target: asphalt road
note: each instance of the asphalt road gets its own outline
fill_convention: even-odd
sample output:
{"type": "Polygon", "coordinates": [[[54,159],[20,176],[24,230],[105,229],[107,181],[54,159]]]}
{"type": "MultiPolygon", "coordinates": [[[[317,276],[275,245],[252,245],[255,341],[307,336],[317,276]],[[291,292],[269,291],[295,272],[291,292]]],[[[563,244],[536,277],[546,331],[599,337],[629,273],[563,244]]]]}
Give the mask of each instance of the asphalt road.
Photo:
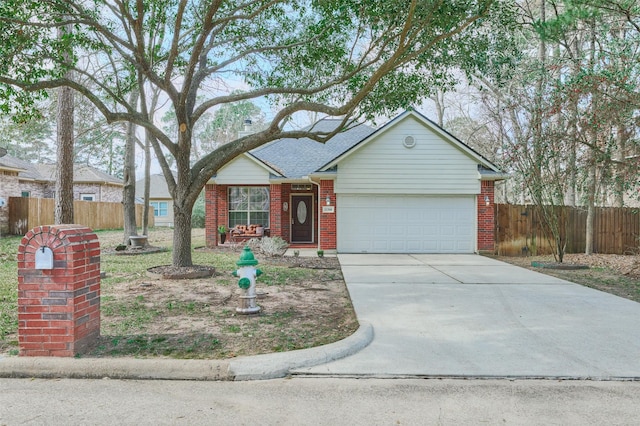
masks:
{"type": "Polygon", "coordinates": [[[640,382],[617,382],[534,380],[451,380],[315,378],[294,378],[243,382],[147,381],[49,379],[0,379],[0,425],[90,425],[383,425],[476,425],[480,424],[535,425],[631,425],[640,422],[640,382]]]}

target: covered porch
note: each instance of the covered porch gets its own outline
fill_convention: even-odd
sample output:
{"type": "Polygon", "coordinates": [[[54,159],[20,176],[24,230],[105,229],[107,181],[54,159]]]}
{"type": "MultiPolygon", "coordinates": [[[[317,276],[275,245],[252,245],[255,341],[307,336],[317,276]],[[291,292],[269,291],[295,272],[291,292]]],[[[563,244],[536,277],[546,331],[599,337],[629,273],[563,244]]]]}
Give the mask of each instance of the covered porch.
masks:
{"type": "Polygon", "coordinates": [[[335,212],[335,197],[332,180],[313,182],[294,182],[272,183],[268,185],[244,185],[210,184],[205,187],[206,219],[206,243],[209,248],[221,244],[217,227],[224,226],[228,229],[240,227],[250,229],[260,226],[264,229],[264,236],[279,237],[288,242],[291,248],[336,249],[335,214],[326,211],[335,212]]]}

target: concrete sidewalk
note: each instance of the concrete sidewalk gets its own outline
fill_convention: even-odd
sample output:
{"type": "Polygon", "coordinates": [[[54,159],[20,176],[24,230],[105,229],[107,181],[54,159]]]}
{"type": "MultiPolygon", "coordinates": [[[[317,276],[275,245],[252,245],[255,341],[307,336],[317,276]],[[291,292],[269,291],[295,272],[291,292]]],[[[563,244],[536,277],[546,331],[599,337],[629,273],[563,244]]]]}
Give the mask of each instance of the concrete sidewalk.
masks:
{"type": "Polygon", "coordinates": [[[612,379],[640,379],[640,304],[635,302],[481,256],[471,255],[339,255],[344,275],[358,318],[373,324],[375,338],[372,344],[353,356],[323,365],[295,370],[296,375],[313,375],[383,377],[464,377],[563,378],[605,380],[612,379]]]}

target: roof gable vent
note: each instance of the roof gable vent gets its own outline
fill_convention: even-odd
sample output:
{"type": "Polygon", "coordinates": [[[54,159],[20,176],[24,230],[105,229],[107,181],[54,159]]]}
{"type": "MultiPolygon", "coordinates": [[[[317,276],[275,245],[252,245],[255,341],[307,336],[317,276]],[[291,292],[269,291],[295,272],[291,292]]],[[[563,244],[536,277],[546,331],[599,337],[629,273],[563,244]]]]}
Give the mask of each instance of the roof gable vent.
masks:
{"type": "Polygon", "coordinates": [[[406,136],[403,142],[404,147],[409,148],[409,149],[414,147],[416,145],[416,141],[414,137],[412,136],[406,136]]]}

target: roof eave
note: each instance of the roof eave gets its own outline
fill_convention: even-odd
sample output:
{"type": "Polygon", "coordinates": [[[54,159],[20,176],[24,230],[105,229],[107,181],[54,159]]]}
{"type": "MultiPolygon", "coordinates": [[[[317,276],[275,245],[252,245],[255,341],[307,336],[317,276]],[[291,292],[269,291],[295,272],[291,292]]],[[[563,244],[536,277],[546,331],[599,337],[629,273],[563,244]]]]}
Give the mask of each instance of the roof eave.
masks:
{"type": "Polygon", "coordinates": [[[0,165],[0,170],[3,170],[12,172],[16,172],[18,173],[27,171],[26,169],[13,167],[10,166],[0,165]]]}
{"type": "Polygon", "coordinates": [[[501,172],[497,172],[487,173],[479,172],[480,174],[480,180],[483,181],[497,181],[506,180],[510,178],[512,176],[508,173],[501,172]]]}

